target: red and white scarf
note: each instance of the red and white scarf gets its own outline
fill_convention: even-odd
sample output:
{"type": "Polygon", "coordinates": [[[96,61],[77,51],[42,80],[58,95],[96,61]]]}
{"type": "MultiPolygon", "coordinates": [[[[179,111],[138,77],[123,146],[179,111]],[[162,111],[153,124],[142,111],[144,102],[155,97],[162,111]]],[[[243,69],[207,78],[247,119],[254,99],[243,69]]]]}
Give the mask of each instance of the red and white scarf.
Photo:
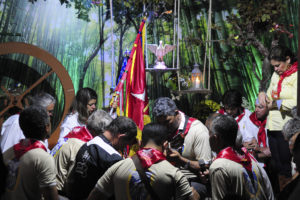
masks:
{"type": "Polygon", "coordinates": [[[219,152],[216,158],[216,159],[223,158],[233,161],[242,165],[246,170],[251,171],[252,171],[252,160],[250,159],[254,159],[253,157],[247,150],[243,149],[242,149],[244,153],[243,155],[238,154],[236,151],[234,151],[232,147],[228,147],[219,152]]]}
{"type": "Polygon", "coordinates": [[[153,148],[142,148],[136,153],[141,163],[142,167],[146,169],[150,167],[154,164],[161,161],[166,160],[166,158],[162,152],[157,150],[153,148]]]}
{"type": "Polygon", "coordinates": [[[86,127],[82,126],[83,127],[79,126],[74,128],[73,128],[71,132],[67,133],[69,134],[64,137],[65,138],[75,138],[80,140],[84,142],[87,142],[94,138],[93,137],[87,129],[86,127]]]}

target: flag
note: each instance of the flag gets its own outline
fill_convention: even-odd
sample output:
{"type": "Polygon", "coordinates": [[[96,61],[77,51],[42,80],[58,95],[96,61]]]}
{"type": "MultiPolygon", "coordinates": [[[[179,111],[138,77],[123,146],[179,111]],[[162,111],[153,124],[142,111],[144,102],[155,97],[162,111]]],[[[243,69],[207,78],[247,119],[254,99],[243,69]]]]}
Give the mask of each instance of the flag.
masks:
{"type": "MultiPolygon", "coordinates": [[[[125,102],[124,109],[120,109],[125,111],[125,116],[131,118],[135,122],[139,129],[139,133],[141,131],[146,123],[150,122],[148,98],[146,88],[146,76],[144,56],[145,34],[145,26],[144,26],[146,18],[144,18],[140,26],[139,31],[136,38],[132,49],[124,72],[120,80],[115,89],[115,93],[113,96],[113,101],[119,100],[119,106],[122,107],[123,105],[123,97],[124,95],[125,102]],[[123,93],[123,87],[126,80],[125,96],[123,93]]],[[[138,139],[142,136],[139,134],[138,139]]]]}
{"type": "Polygon", "coordinates": [[[147,91],[146,90],[146,75],[144,58],[143,47],[144,39],[143,41],[142,36],[140,36],[140,40],[135,44],[136,48],[132,59],[131,66],[128,71],[126,82],[126,115],[134,120],[141,131],[144,126],[144,114],[149,115],[147,91]]]}

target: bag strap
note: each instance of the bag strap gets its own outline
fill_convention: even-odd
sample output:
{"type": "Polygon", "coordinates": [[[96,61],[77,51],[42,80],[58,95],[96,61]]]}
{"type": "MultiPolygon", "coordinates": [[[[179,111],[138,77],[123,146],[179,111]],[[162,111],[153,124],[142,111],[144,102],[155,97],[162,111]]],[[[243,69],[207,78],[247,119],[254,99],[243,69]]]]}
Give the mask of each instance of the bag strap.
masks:
{"type": "Polygon", "coordinates": [[[137,171],[140,177],[142,182],[143,182],[146,189],[150,195],[152,199],[158,200],[160,199],[156,193],[155,193],[148,180],[145,172],[141,165],[140,161],[137,155],[132,156],[131,158],[133,161],[137,171]]]}

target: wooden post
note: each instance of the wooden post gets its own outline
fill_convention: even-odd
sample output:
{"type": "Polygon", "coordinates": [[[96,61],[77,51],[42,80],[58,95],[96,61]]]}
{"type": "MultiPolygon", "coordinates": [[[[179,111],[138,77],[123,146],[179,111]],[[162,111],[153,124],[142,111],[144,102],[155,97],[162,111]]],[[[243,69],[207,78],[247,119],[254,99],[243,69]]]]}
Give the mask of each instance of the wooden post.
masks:
{"type": "Polygon", "coordinates": [[[298,50],[297,54],[298,66],[298,73],[297,82],[298,80],[297,85],[297,115],[300,116],[300,75],[299,71],[300,67],[299,65],[300,61],[300,3],[298,6],[298,50]]]}

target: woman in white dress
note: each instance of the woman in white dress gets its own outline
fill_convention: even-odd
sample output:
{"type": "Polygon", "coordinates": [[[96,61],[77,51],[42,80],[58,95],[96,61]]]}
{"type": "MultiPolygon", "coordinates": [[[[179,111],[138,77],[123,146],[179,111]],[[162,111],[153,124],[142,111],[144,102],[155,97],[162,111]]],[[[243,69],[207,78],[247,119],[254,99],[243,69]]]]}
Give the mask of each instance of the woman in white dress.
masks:
{"type": "Polygon", "coordinates": [[[60,128],[60,134],[59,139],[60,139],[66,136],[74,127],[81,126],[85,126],[88,118],[97,108],[96,109],[97,98],[97,94],[93,89],[89,88],[81,88],[77,93],[75,98],[69,110],[69,113],[64,120],[60,128]]]}

